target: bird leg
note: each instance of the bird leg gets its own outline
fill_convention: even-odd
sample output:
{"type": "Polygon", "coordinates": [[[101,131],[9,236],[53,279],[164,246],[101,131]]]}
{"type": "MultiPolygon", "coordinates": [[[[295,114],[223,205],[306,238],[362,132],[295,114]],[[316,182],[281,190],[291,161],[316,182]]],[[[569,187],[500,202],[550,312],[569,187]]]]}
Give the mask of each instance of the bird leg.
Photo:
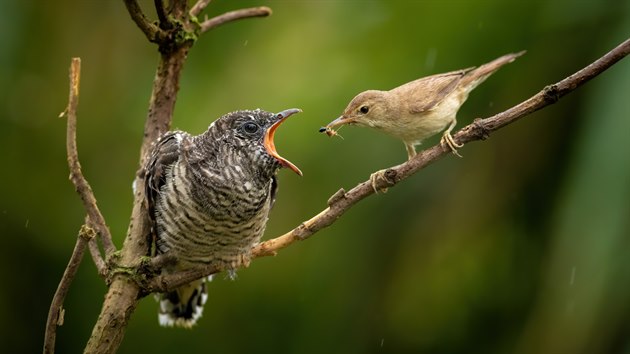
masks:
{"type": "Polygon", "coordinates": [[[416,154],[416,152],[414,144],[406,142],[404,142],[408,155],[408,160],[411,160],[416,154]]]}
{"type": "Polygon", "coordinates": [[[463,156],[458,153],[457,149],[463,147],[463,144],[459,144],[455,142],[451,134],[452,129],[454,128],[457,122],[454,118],[451,123],[447,129],[443,134],[442,139],[441,137],[440,143],[442,146],[446,145],[450,148],[453,153],[459,157],[463,156]]]}

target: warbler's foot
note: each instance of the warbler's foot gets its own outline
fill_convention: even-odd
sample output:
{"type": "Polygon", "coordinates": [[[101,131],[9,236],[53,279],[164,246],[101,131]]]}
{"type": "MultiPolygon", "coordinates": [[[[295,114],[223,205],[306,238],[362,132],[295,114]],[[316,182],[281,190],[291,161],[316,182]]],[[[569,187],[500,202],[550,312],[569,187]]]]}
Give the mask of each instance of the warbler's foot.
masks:
{"type": "Polygon", "coordinates": [[[386,193],[388,189],[389,188],[382,188],[379,190],[376,185],[379,179],[387,182],[388,181],[385,176],[386,169],[383,169],[371,174],[370,179],[371,185],[375,193],[378,194],[379,192],[386,193]]]}
{"type": "Polygon", "coordinates": [[[463,156],[458,153],[457,149],[463,147],[463,144],[459,144],[455,142],[449,130],[445,131],[439,143],[443,146],[447,145],[454,154],[459,157],[463,156]]]}

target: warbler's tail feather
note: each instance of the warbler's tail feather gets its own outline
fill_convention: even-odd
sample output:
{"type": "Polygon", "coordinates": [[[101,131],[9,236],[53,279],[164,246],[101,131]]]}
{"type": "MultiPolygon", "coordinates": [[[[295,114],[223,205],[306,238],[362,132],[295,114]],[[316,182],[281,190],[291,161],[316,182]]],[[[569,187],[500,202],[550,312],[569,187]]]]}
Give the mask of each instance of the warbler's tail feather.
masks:
{"type": "Polygon", "coordinates": [[[524,54],[527,51],[522,51],[520,52],[507,54],[496,59],[488,63],[482,65],[472,70],[465,75],[462,79],[459,85],[468,85],[468,92],[472,91],[475,88],[491,75],[504,65],[513,62],[517,58],[524,54]]]}

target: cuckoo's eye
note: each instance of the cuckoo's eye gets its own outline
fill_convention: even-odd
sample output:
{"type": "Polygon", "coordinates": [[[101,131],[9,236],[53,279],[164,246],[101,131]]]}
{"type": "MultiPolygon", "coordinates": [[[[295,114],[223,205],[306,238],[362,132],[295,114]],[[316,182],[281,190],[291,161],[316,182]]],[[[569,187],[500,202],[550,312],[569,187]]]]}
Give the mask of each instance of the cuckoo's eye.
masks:
{"type": "Polygon", "coordinates": [[[241,126],[243,131],[248,134],[254,134],[258,132],[260,128],[256,123],[252,122],[246,122],[241,126]]]}
{"type": "Polygon", "coordinates": [[[369,107],[367,106],[364,106],[360,107],[359,111],[363,114],[367,114],[369,111],[369,107]]]}

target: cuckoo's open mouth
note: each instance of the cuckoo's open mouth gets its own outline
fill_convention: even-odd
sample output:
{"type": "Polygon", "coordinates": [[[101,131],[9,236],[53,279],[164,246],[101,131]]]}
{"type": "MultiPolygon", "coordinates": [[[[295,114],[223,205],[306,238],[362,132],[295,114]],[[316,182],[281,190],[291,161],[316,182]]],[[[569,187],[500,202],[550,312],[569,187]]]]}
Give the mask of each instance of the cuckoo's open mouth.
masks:
{"type": "Polygon", "coordinates": [[[302,176],[301,170],[295,165],[288,160],[280,156],[276,150],[274,142],[274,138],[275,132],[280,125],[290,116],[297,113],[302,111],[294,108],[285,110],[276,114],[278,120],[273,124],[269,127],[265,133],[264,140],[264,145],[268,153],[278,160],[281,165],[288,168],[292,170],[299,175],[302,176]]]}

